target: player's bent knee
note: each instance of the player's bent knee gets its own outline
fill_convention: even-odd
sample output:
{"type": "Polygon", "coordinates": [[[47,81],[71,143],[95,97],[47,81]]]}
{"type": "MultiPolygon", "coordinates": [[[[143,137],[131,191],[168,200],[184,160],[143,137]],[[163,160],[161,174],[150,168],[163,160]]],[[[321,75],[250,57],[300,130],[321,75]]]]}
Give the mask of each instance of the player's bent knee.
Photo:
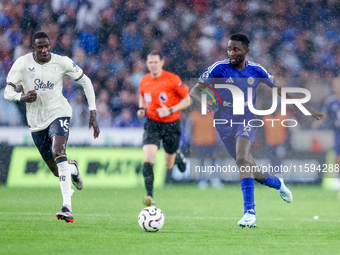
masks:
{"type": "Polygon", "coordinates": [[[174,167],[174,163],[170,162],[172,163],[168,162],[165,162],[167,163],[165,164],[167,169],[172,169],[174,167]]]}
{"type": "Polygon", "coordinates": [[[144,163],[149,163],[154,164],[155,160],[154,158],[150,158],[146,157],[144,161],[144,163]]]}
{"type": "Polygon", "coordinates": [[[144,162],[145,163],[147,163],[154,164],[155,160],[155,158],[147,157],[145,157],[144,162]]]}
{"type": "Polygon", "coordinates": [[[144,156],[144,161],[145,163],[149,163],[154,164],[156,156],[156,155],[151,154],[147,154],[145,155],[144,156]]]}

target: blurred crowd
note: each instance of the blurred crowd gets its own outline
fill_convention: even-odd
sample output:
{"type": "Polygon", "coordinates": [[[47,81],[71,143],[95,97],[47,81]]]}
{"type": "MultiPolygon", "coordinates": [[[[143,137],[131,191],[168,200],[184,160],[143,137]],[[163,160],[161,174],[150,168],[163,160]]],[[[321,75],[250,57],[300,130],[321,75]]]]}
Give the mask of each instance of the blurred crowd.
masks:
{"type": "MultiPolygon", "coordinates": [[[[213,1],[203,0],[48,0],[2,0],[0,4],[0,81],[2,85],[1,96],[5,85],[7,73],[15,60],[22,55],[31,51],[31,37],[37,31],[44,31],[49,35],[52,47],[52,52],[70,57],[92,80],[97,98],[98,119],[100,127],[135,127],[142,126],[144,122],[137,119],[139,79],[148,72],[144,61],[151,50],[161,51],[165,57],[165,69],[179,75],[190,87],[205,69],[216,61],[227,58],[227,42],[231,33],[242,32],[249,36],[251,43],[248,59],[261,64],[287,86],[302,86],[311,90],[313,106],[320,109],[326,96],[331,93],[330,79],[339,75],[340,59],[340,1],[334,0],[217,0],[213,1]]],[[[88,113],[82,88],[70,79],[64,79],[64,94],[74,109],[71,126],[86,126],[88,113]]],[[[0,125],[5,126],[25,125],[25,106],[20,103],[5,102],[2,95],[0,101],[0,125]]]]}

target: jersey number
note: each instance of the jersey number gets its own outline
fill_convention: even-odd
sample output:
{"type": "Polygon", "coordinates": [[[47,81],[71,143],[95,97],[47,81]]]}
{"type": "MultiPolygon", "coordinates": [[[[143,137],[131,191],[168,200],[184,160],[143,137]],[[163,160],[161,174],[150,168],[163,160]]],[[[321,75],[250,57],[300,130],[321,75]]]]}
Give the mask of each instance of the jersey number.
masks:
{"type": "Polygon", "coordinates": [[[66,118],[63,122],[63,120],[59,120],[60,122],[61,127],[63,128],[66,133],[69,129],[69,124],[67,119],[66,118]]]}

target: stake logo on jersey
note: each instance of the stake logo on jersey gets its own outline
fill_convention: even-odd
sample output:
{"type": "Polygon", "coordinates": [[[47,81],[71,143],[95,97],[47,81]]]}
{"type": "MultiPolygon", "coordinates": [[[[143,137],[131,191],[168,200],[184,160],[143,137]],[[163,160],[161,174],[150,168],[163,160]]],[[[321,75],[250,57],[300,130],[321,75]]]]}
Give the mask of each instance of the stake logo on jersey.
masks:
{"type": "MultiPolygon", "coordinates": [[[[35,101],[29,104],[27,115],[27,121],[31,131],[34,132],[40,131],[45,129],[57,118],[61,116],[66,117],[72,117],[72,109],[66,98],[62,95],[63,83],[63,78],[66,76],[77,82],[84,87],[85,91],[92,93],[90,97],[91,108],[95,107],[94,96],[91,91],[93,91],[93,87],[88,85],[82,78],[84,75],[82,69],[76,66],[70,58],[51,53],[51,57],[49,61],[44,63],[38,63],[31,52],[18,58],[14,63],[7,77],[6,82],[15,86],[22,85],[25,92],[28,91],[34,90],[39,94],[35,101]]],[[[58,125],[60,130],[64,130],[58,125]]]]}
{"type": "Polygon", "coordinates": [[[159,96],[159,98],[160,102],[164,103],[168,100],[167,96],[165,92],[161,92],[159,96]]]}
{"type": "Polygon", "coordinates": [[[34,90],[39,90],[39,89],[43,91],[45,91],[47,89],[53,90],[54,86],[54,84],[49,81],[48,81],[46,85],[44,82],[39,79],[35,79],[34,82],[35,83],[34,90]]]}

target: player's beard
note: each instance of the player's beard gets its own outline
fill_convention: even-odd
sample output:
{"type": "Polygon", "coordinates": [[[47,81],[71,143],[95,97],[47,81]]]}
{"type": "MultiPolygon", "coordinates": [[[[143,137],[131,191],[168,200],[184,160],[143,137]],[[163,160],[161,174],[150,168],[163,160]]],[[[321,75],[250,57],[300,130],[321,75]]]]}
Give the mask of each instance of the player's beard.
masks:
{"type": "Polygon", "coordinates": [[[234,68],[238,68],[243,62],[245,60],[245,56],[241,57],[240,57],[236,59],[233,59],[237,61],[233,62],[230,61],[230,66],[234,68]]]}

